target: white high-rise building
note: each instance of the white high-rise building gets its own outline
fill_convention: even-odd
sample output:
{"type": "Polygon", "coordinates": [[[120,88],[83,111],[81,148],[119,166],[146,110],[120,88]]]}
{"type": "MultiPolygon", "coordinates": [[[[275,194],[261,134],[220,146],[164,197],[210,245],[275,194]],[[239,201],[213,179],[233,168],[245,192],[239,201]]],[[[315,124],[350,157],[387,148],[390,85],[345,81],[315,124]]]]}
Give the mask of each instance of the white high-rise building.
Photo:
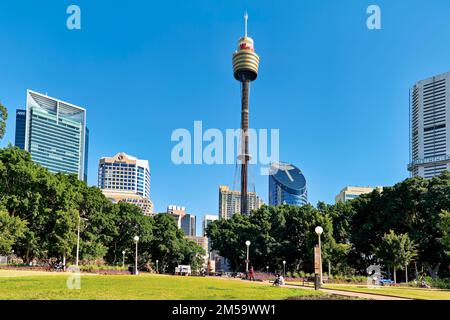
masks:
{"type": "Polygon", "coordinates": [[[445,170],[450,170],[450,72],[449,72],[417,82],[410,91],[410,161],[408,168],[412,176],[420,176],[428,179],[440,174],[445,170]]]}
{"type": "Polygon", "coordinates": [[[99,160],[98,182],[98,186],[102,191],[105,196],[114,202],[120,202],[120,201],[132,203],[140,207],[145,215],[153,213],[153,204],[150,199],[150,170],[148,160],[141,160],[122,152],[112,157],[104,157],[99,160]]]}

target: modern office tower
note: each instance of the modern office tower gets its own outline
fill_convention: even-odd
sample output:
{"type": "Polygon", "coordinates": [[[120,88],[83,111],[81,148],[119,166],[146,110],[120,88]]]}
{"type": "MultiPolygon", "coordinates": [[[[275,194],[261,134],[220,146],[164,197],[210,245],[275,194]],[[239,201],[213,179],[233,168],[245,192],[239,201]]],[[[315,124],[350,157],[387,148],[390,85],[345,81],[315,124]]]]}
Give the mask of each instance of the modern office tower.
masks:
{"type": "Polygon", "coordinates": [[[308,204],[307,195],[306,179],[300,169],[291,164],[279,162],[271,164],[269,175],[269,204],[274,206],[286,204],[300,206],[308,204]]]}
{"type": "MultiPolygon", "coordinates": [[[[224,219],[228,219],[232,217],[236,213],[241,213],[241,191],[230,190],[228,186],[219,186],[219,217],[224,219]]],[[[247,192],[248,205],[246,214],[250,214],[252,210],[257,210],[263,205],[263,201],[257,196],[255,192],[247,192]]]]}
{"type": "Polygon", "coordinates": [[[80,180],[86,181],[87,173],[87,152],[88,140],[86,124],[86,110],[80,107],[30,90],[27,91],[25,140],[25,150],[30,152],[33,160],[47,169],[52,172],[58,172],[76,174],[80,180]]]}
{"type": "Polygon", "coordinates": [[[15,140],[15,146],[20,148],[24,150],[25,148],[25,141],[26,121],[26,110],[19,109],[17,110],[16,111],[16,119],[15,140]]]}
{"type": "Polygon", "coordinates": [[[206,215],[203,217],[202,226],[203,236],[206,236],[206,230],[210,223],[219,219],[220,218],[216,215],[206,215]]]}
{"type": "Polygon", "coordinates": [[[339,194],[335,197],[335,203],[341,202],[345,202],[359,197],[360,195],[365,194],[371,193],[373,190],[377,189],[381,191],[382,191],[383,187],[362,187],[352,186],[348,186],[344,188],[343,188],[339,194]]]}
{"type": "Polygon", "coordinates": [[[255,81],[258,75],[259,62],[260,58],[254,51],[254,43],[253,39],[247,36],[247,25],[248,15],[245,13],[245,24],[244,37],[239,38],[237,51],[234,52],[232,60],[233,66],[234,78],[241,83],[241,144],[242,148],[238,157],[241,163],[241,200],[240,210],[241,214],[247,214],[250,212],[249,208],[247,188],[248,163],[250,159],[249,148],[249,136],[248,132],[249,126],[249,98],[250,82],[255,81]]]}
{"type": "Polygon", "coordinates": [[[112,157],[102,157],[99,162],[98,177],[98,186],[102,191],[105,196],[114,202],[125,202],[132,203],[140,207],[145,215],[153,214],[153,204],[150,198],[150,172],[148,160],[141,160],[122,152],[121,152],[112,157]]]}
{"type": "Polygon", "coordinates": [[[192,214],[188,214],[185,207],[181,206],[171,205],[169,205],[167,209],[167,214],[170,214],[175,220],[177,224],[178,228],[182,229],[185,235],[188,236],[196,236],[196,216],[192,214]]]}
{"type": "Polygon", "coordinates": [[[181,220],[181,228],[186,236],[196,236],[196,216],[192,214],[186,214],[181,220]]]}
{"type": "Polygon", "coordinates": [[[420,176],[428,179],[440,174],[445,170],[450,170],[450,72],[420,81],[415,84],[410,91],[410,161],[408,168],[412,176],[420,176]]]}

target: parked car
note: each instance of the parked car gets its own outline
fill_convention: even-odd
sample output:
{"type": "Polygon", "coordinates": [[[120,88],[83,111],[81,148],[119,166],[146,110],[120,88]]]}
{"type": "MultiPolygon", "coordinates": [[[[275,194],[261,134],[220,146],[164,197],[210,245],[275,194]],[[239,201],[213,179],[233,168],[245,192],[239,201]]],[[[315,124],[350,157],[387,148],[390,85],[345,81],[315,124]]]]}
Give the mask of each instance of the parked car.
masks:
{"type": "Polygon", "coordinates": [[[384,286],[388,285],[387,286],[395,284],[393,283],[395,282],[390,279],[381,279],[380,281],[380,285],[384,286]]]}

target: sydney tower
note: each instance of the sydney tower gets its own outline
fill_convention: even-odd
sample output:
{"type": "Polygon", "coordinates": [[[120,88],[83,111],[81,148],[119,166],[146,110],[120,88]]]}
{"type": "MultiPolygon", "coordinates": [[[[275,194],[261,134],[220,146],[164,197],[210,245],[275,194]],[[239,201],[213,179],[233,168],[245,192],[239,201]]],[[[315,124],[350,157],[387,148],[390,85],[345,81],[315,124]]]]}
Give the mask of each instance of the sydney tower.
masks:
{"type": "Polygon", "coordinates": [[[237,51],[234,52],[232,61],[235,79],[241,82],[241,108],[241,150],[238,158],[241,163],[241,214],[248,214],[248,190],[247,192],[248,183],[247,179],[248,175],[248,163],[251,158],[249,152],[249,137],[248,133],[249,125],[249,95],[250,83],[256,79],[258,74],[259,61],[259,57],[254,50],[254,43],[252,38],[248,37],[247,32],[247,25],[248,15],[245,13],[245,29],[244,36],[239,39],[237,51]]]}

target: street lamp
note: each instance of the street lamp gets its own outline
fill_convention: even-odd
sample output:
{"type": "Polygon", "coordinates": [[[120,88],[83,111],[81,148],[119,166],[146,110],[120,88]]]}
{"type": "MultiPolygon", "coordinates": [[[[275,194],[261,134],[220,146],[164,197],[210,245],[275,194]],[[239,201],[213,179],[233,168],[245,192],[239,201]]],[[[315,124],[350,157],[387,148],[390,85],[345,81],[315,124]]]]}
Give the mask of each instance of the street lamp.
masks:
{"type": "Polygon", "coordinates": [[[269,266],[266,266],[267,274],[269,274],[269,266]]]}
{"type": "Polygon", "coordinates": [[[88,221],[88,219],[84,218],[81,218],[81,217],[80,213],[78,216],[77,233],[77,240],[76,257],[76,265],[78,268],[79,262],[79,255],[80,237],[80,223],[81,219],[85,220],[83,221],[88,221]]]}
{"type": "Polygon", "coordinates": [[[135,235],[133,239],[134,239],[136,245],[135,250],[135,267],[134,274],[137,275],[138,275],[138,246],[139,236],[135,235]]]}
{"type": "Polygon", "coordinates": [[[315,229],[315,232],[318,236],[318,240],[320,256],[320,284],[323,284],[323,281],[322,276],[323,278],[322,271],[322,259],[321,242],[321,234],[323,233],[323,229],[321,226],[317,226],[315,229]]]}
{"type": "Polygon", "coordinates": [[[156,270],[158,274],[159,272],[159,267],[158,266],[159,260],[156,260],[156,270]]]}
{"type": "Polygon", "coordinates": [[[124,249],[122,252],[123,257],[123,261],[122,266],[124,269],[125,255],[126,251],[124,249]]]}
{"type": "Polygon", "coordinates": [[[251,242],[247,240],[245,243],[247,248],[246,261],[246,275],[248,275],[249,267],[249,247],[251,243],[251,242]]]}
{"type": "Polygon", "coordinates": [[[283,274],[285,277],[286,273],[286,262],[284,259],[283,264],[283,274]]]}

